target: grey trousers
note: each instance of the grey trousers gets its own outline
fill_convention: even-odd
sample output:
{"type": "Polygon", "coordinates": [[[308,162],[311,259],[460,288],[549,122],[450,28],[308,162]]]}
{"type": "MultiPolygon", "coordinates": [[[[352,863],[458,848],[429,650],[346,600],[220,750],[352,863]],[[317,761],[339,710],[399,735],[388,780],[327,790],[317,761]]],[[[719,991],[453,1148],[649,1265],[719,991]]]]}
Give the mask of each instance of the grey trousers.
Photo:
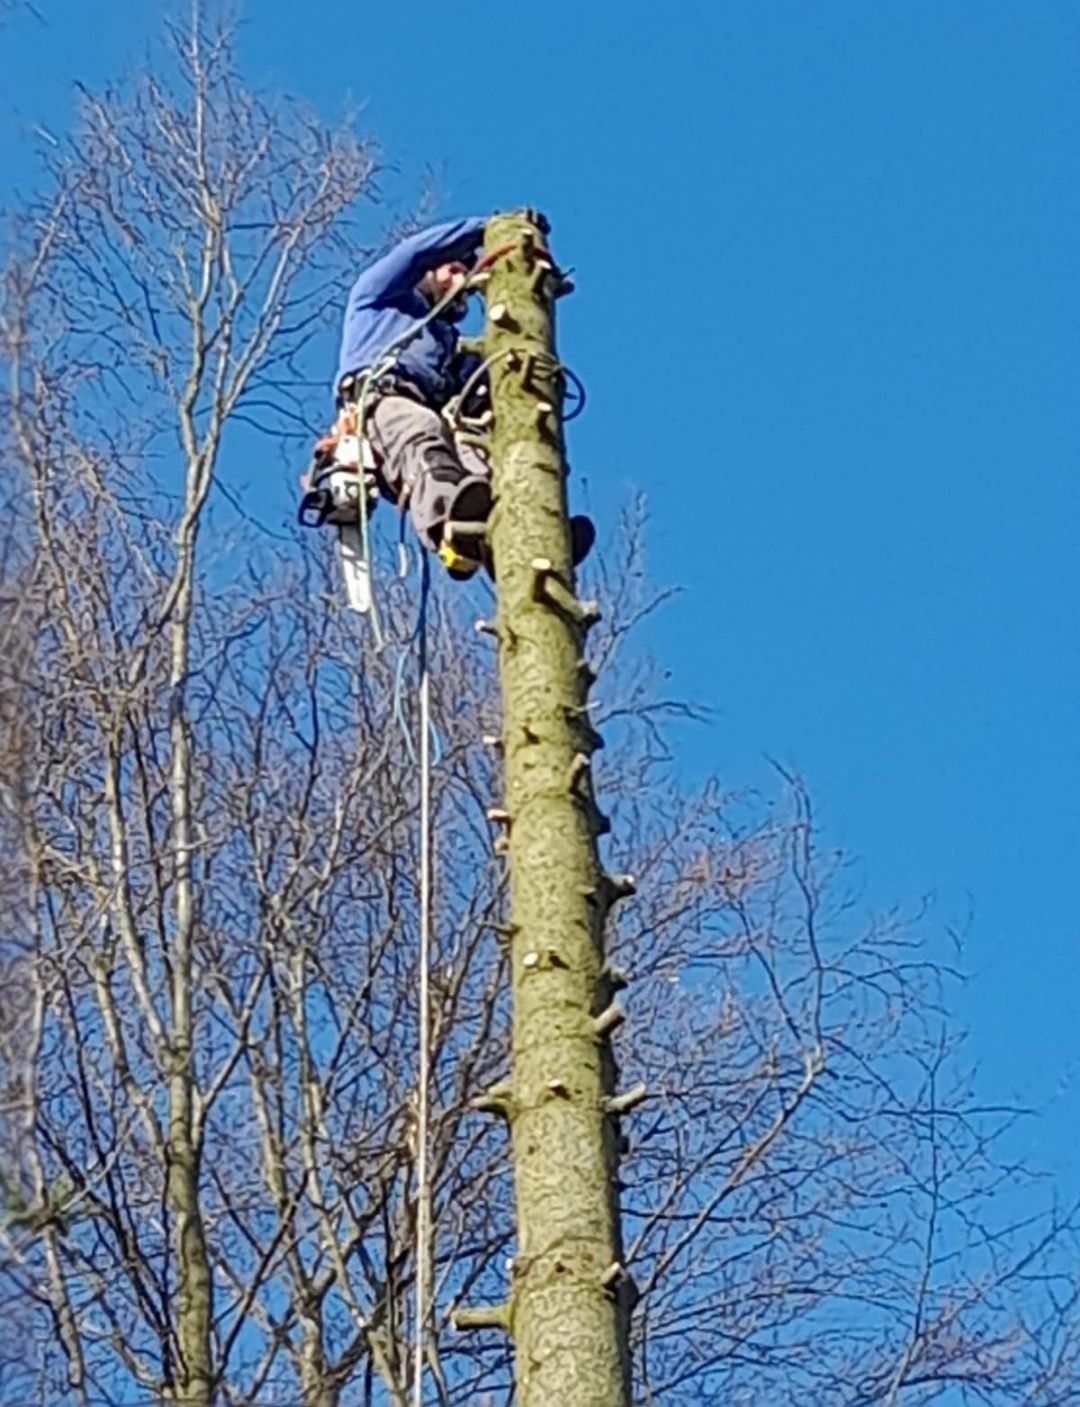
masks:
{"type": "Polygon", "coordinates": [[[387,488],[400,505],[405,498],[416,532],[427,548],[437,549],[455,486],[466,476],[491,477],[487,457],[470,445],[458,445],[442,415],[410,398],[396,395],[379,396],[367,416],[367,432],[376,453],[387,488]]]}

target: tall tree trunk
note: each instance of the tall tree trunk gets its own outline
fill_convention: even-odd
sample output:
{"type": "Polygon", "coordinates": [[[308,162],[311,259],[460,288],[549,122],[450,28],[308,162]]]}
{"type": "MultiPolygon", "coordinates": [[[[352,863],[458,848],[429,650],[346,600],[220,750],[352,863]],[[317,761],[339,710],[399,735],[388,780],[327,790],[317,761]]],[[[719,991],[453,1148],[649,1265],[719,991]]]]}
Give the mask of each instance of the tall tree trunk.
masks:
{"type": "Polygon", "coordinates": [[[485,353],[492,361],[494,509],[491,536],[497,575],[499,645],[510,879],[513,1021],[511,1088],[498,1097],[512,1131],[518,1248],[504,1318],[515,1343],[517,1403],[523,1407],[624,1407],[630,1400],[626,1313],[630,1286],[622,1269],[618,1195],[618,1127],[611,1109],[615,1068],[607,1041],[613,981],[604,966],[604,922],[617,886],[600,868],[596,839],[608,827],[594,800],[589,759],[600,743],[586,714],[590,674],[583,658],[584,637],[596,610],[576,598],[566,503],[560,374],[554,351],[553,302],[562,282],[546,251],[544,220],[529,211],[492,219],[485,238],[489,252],[512,242],[513,251],[495,259],[488,285],[485,353]]]}
{"type": "Polygon", "coordinates": [[[214,1396],[212,1343],[213,1287],[200,1194],[201,1148],[196,1126],[196,1077],[194,1064],[193,967],[196,926],[193,856],[192,795],[193,765],[185,691],[188,670],[198,516],[210,474],[202,457],[189,457],[186,512],[178,531],[177,598],[176,615],[172,624],[170,683],[171,800],[175,873],[175,925],[171,966],[171,1021],[168,1092],[167,1198],[174,1220],[174,1243],[177,1271],[176,1311],[178,1351],[175,1398],[184,1407],[210,1407],[214,1396]]]}

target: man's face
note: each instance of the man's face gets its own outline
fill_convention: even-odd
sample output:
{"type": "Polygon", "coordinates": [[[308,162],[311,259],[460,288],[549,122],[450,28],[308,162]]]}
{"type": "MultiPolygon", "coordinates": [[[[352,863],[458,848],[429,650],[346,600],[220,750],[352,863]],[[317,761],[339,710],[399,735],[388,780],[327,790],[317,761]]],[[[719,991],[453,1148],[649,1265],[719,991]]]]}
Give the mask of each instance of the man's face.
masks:
{"type": "MultiPolygon", "coordinates": [[[[468,267],[458,260],[440,265],[426,275],[419,285],[419,291],[432,304],[438,302],[456,287],[463,285],[468,273],[468,267]]],[[[467,311],[467,298],[464,294],[459,298],[450,302],[442,312],[442,316],[453,321],[457,321],[464,317],[467,311]]]]}

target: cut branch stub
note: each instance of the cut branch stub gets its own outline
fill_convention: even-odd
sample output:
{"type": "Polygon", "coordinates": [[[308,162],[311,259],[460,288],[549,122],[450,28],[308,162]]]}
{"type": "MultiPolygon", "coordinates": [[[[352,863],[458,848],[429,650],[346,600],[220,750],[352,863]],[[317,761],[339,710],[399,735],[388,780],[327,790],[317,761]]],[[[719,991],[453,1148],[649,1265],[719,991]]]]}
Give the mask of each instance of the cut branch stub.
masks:
{"type": "Polygon", "coordinates": [[[451,1321],[458,1332],[480,1331],[486,1329],[496,1329],[509,1333],[511,1326],[511,1307],[507,1301],[499,1304],[480,1306],[455,1308],[451,1313],[451,1321]]]}
{"type": "Polygon", "coordinates": [[[516,1105],[510,1083],[503,1081],[491,1086],[473,1099],[470,1104],[474,1110],[492,1114],[510,1121],[516,1112],[516,1105]]]}
{"type": "Polygon", "coordinates": [[[626,1017],[626,1013],[619,1003],[612,1002],[593,1019],[593,1027],[597,1036],[602,1037],[608,1036],[624,1023],[626,1017]]]}
{"type": "Polygon", "coordinates": [[[613,1096],[607,1100],[606,1107],[608,1112],[615,1115],[621,1115],[629,1112],[645,1101],[649,1095],[646,1085],[640,1082],[622,1094],[613,1096]]]}
{"type": "Polygon", "coordinates": [[[517,329],[521,326],[505,303],[495,303],[488,309],[488,318],[491,323],[503,329],[512,331],[517,329]]]}
{"type": "Polygon", "coordinates": [[[636,882],[634,876],[630,874],[613,874],[605,872],[601,879],[601,886],[603,898],[606,905],[610,907],[621,900],[631,897],[636,893],[636,882]]]}
{"type": "Polygon", "coordinates": [[[602,977],[605,990],[612,995],[626,988],[629,984],[629,977],[624,969],[608,964],[603,968],[602,977]]]}
{"type": "Polygon", "coordinates": [[[558,574],[551,561],[545,558],[534,558],[530,564],[534,575],[534,598],[549,605],[582,628],[587,630],[602,618],[597,601],[579,599],[558,574]]]}

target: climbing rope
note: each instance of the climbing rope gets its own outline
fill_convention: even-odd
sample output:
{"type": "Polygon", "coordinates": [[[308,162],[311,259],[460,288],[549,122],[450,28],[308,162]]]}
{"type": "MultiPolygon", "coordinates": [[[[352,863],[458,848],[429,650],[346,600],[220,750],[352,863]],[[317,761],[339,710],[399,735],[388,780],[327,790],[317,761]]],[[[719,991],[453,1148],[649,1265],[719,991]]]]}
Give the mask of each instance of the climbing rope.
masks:
{"type": "Polygon", "coordinates": [[[414,1407],[423,1407],[423,1374],[428,1294],[428,1240],[431,1232],[432,1212],[428,1165],[430,1058],[430,957],[432,930],[432,863],[430,678],[428,664],[426,606],[429,578],[427,555],[423,557],[421,610],[418,618],[419,694],[420,859],[420,939],[418,1013],[418,1080],[416,1177],[417,1187],[414,1373],[414,1407]]]}
{"type": "MultiPolygon", "coordinates": [[[[513,347],[491,355],[477,365],[444,413],[453,430],[458,430],[464,427],[471,418],[462,412],[470,394],[484,376],[501,360],[511,362],[521,354],[513,347]]],[[[586,402],[586,392],[581,378],[564,363],[555,358],[542,358],[550,363],[556,377],[562,381],[563,396],[569,391],[573,393],[573,400],[563,409],[562,418],[564,424],[576,419],[583,412],[586,402]]],[[[535,360],[541,360],[537,353],[530,353],[535,360]]]]}
{"type": "Polygon", "coordinates": [[[369,513],[365,481],[364,449],[367,442],[366,420],[368,393],[373,380],[370,373],[363,378],[357,403],[356,428],[359,451],[358,471],[360,476],[357,498],[362,557],[367,567],[370,590],[370,613],[376,654],[380,653],[384,643],[376,600],[373,588],[374,577],[370,544],[369,513]]]}
{"type": "MultiPolygon", "coordinates": [[[[427,609],[431,583],[429,555],[422,552],[420,558],[420,593],[416,624],[411,635],[400,650],[395,668],[392,696],[392,712],[401,734],[410,763],[415,767],[419,765],[417,751],[414,745],[404,704],[405,695],[404,676],[413,646],[419,644],[418,652],[422,661],[425,649],[427,609]]],[[[435,766],[441,761],[442,745],[435,724],[429,723],[429,729],[432,755],[435,766]]],[[[405,577],[408,568],[399,574],[405,577]]]]}

